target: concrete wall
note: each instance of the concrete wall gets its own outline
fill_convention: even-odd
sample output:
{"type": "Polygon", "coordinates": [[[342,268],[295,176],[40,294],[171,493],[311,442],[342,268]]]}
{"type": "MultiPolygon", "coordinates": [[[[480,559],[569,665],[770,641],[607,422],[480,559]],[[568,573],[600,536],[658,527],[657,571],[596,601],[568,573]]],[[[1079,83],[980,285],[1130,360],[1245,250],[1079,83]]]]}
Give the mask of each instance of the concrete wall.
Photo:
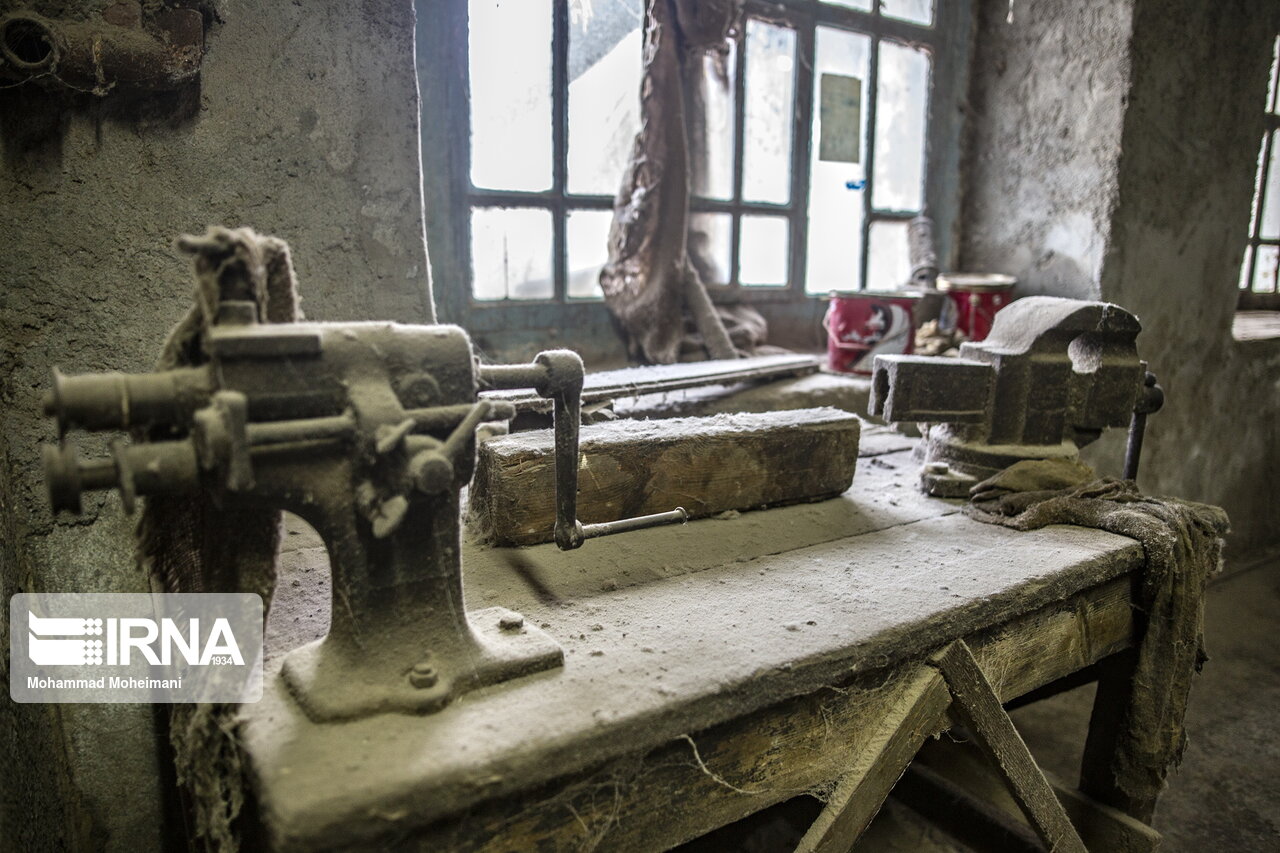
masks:
{"type": "MultiPolygon", "coordinates": [[[[971,100],[973,107],[961,263],[964,267],[1016,273],[1023,281],[1019,292],[1107,299],[1135,311],[1145,324],[1138,347],[1166,388],[1168,403],[1149,423],[1140,481],[1144,490],[1220,504],[1233,517],[1232,551],[1239,553],[1280,542],[1280,527],[1274,520],[1280,494],[1280,444],[1276,423],[1280,341],[1237,343],[1231,336],[1238,272],[1246,237],[1271,48],[1280,24],[1280,4],[1264,0],[1172,4],[1159,0],[1091,0],[1082,3],[1014,2],[1002,0],[981,3],[971,100]]],[[[1086,455],[1105,473],[1119,473],[1124,437],[1111,433],[1086,455]]]]}
{"type": "Polygon", "coordinates": [[[1133,18],[1131,87],[1122,144],[1118,201],[1101,281],[1103,297],[1131,308],[1145,323],[1139,345],[1167,392],[1168,406],[1150,421],[1151,452],[1142,482],[1149,491],[1185,496],[1226,507],[1233,521],[1232,548],[1238,552],[1280,542],[1280,393],[1280,340],[1235,342],[1230,331],[1248,225],[1272,47],[1280,26],[1280,5],[1271,0],[1222,0],[1211,4],[1179,3],[1176,14],[1161,0],[1137,0],[1133,18]]]}
{"type": "Polygon", "coordinates": [[[1128,61],[1127,44],[1132,0],[1083,0],[1079,2],[986,0],[978,3],[978,38],[974,46],[960,262],[964,269],[1008,272],[1019,277],[1022,295],[1044,293],[1096,300],[1118,177],[1118,154],[1124,117],[1128,61]]]}
{"type": "MultiPolygon", "coordinates": [[[[389,318],[422,323],[431,315],[418,166],[417,94],[413,72],[413,12],[410,0],[321,0],[296,4],[220,0],[209,23],[198,108],[190,117],[176,118],[169,100],[127,105],[120,98],[52,97],[30,87],[0,89],[0,435],[0,585],[5,603],[14,591],[132,591],[146,588],[131,559],[132,527],[115,497],[88,497],[84,519],[51,519],[44,499],[37,444],[56,437],[38,410],[54,364],[68,372],[149,369],[166,331],[188,308],[192,283],[188,263],[170,247],[179,232],[202,232],[207,224],[246,225],[290,241],[309,318],[325,320],[389,318]]],[[[147,706],[15,706],[6,698],[0,716],[0,847],[39,850],[90,846],[114,851],[161,847],[160,771],[147,706]]],[[[106,3],[53,0],[23,4],[47,15],[90,16],[106,3]]]]}

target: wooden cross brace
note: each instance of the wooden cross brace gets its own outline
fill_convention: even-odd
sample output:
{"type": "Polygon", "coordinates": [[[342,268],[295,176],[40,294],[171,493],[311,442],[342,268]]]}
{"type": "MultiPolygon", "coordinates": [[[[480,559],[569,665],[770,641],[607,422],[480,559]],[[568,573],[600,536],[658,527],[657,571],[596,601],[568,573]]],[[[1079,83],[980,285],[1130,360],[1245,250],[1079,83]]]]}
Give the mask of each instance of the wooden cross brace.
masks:
{"type": "Polygon", "coordinates": [[[949,711],[953,719],[968,728],[1046,848],[1054,853],[1085,853],[1086,848],[1051,787],[1026,746],[966,643],[958,640],[939,651],[906,682],[893,711],[884,718],[874,737],[855,755],[848,773],[839,781],[825,807],[796,848],[796,853],[847,853],[871,821],[924,742],[937,731],[941,718],[949,711]]]}

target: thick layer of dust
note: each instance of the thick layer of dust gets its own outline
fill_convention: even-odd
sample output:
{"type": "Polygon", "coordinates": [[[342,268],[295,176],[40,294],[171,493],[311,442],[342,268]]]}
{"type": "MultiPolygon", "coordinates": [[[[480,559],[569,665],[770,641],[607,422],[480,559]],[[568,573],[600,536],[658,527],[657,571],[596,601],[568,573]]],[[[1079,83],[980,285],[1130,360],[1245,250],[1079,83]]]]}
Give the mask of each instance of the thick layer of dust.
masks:
{"type": "Polygon", "coordinates": [[[976,524],[955,514],[953,505],[921,497],[910,484],[911,471],[889,471],[885,465],[911,465],[908,452],[866,458],[855,489],[833,501],[650,530],[591,542],[576,552],[558,552],[552,545],[518,549],[466,549],[464,577],[470,609],[500,602],[546,630],[566,651],[565,667],[467,695],[428,720],[388,714],[340,725],[312,726],[271,678],[261,704],[246,707],[246,737],[270,824],[303,848],[395,833],[484,798],[666,742],[855,672],[875,670],[996,621],[1103,581],[1141,559],[1138,545],[1108,534],[1063,527],[1026,535],[976,524]],[[844,537],[814,545],[813,525],[844,537]],[[805,518],[827,505],[844,510],[834,516],[805,518]],[[619,576],[627,567],[650,575],[642,578],[619,576]],[[895,478],[905,487],[897,493],[884,487],[895,478]]]}

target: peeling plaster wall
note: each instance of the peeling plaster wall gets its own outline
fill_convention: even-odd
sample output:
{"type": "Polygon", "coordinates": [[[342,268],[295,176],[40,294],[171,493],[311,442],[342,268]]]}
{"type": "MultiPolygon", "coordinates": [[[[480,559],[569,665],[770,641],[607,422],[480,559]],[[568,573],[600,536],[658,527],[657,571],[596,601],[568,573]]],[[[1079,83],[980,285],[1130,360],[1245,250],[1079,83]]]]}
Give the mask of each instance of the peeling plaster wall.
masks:
{"type": "Polygon", "coordinates": [[[1231,548],[1237,552],[1280,543],[1280,419],[1280,341],[1234,342],[1230,332],[1249,220],[1272,46],[1280,27],[1280,4],[1270,0],[1223,0],[1210,4],[1182,4],[1175,15],[1160,0],[1137,0],[1133,17],[1131,86],[1122,144],[1118,201],[1102,277],[1102,297],[1132,309],[1145,324],[1138,345],[1167,392],[1166,408],[1149,420],[1149,454],[1144,454],[1142,485],[1147,491],[1183,496],[1224,506],[1232,518],[1231,548]]]}
{"type": "MultiPolygon", "coordinates": [[[[17,590],[139,592],[147,586],[131,561],[132,527],[114,496],[88,496],[83,520],[52,519],[46,507],[37,444],[56,437],[38,407],[54,364],[68,372],[150,369],[165,332],[188,308],[193,283],[188,262],[170,247],[179,232],[202,232],[206,224],[245,225],[290,241],[308,317],[321,320],[383,319],[422,323],[432,317],[418,166],[418,114],[413,51],[414,20],[411,1],[274,3],[220,0],[207,35],[198,112],[186,119],[112,108],[113,99],[55,99],[28,87],[0,90],[0,518],[0,586],[5,602],[17,590]]],[[[0,716],[0,846],[32,850],[83,847],[139,851],[162,847],[160,761],[154,746],[149,706],[16,706],[6,698],[0,716]]],[[[105,3],[54,0],[20,4],[52,17],[94,15],[105,3]]],[[[84,440],[86,454],[102,450],[101,442],[84,440]]],[[[19,5],[0,1],[0,14],[19,5]]]]}
{"type": "MultiPolygon", "coordinates": [[[[1274,523],[1280,492],[1280,436],[1277,432],[1280,341],[1235,342],[1230,331],[1249,216],[1271,47],[1280,25],[1280,5],[1270,0],[1224,0],[1210,4],[1179,4],[1175,13],[1163,0],[1098,0],[1069,4],[1016,0],[1010,24],[1008,0],[986,0],[981,4],[973,83],[968,182],[961,259],[965,267],[1015,273],[1023,280],[1018,292],[1107,299],[1133,310],[1145,325],[1138,346],[1167,391],[1167,406],[1149,420],[1140,478],[1143,490],[1219,504],[1232,516],[1231,550],[1238,553],[1280,543],[1280,527],[1274,523]]],[[[1085,455],[1105,473],[1119,473],[1124,435],[1113,430],[1085,455]]]]}
{"type": "Polygon", "coordinates": [[[1019,295],[1048,294],[1096,299],[1117,180],[1117,161],[1124,109],[1130,0],[1086,0],[1064,4],[1055,0],[984,0],[978,4],[978,35],[974,47],[959,263],[962,269],[1011,273],[1020,279],[1019,295]]]}

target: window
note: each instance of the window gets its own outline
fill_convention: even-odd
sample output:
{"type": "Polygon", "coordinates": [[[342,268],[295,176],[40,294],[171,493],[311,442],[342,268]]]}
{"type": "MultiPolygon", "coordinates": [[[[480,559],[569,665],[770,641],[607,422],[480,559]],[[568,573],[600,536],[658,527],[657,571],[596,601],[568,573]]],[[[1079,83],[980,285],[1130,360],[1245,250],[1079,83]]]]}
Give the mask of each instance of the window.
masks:
{"type": "MultiPolygon", "coordinates": [[[[706,165],[694,172],[690,227],[690,255],[716,300],[803,303],[832,289],[894,288],[908,280],[907,221],[924,210],[935,218],[940,258],[949,257],[949,236],[957,207],[959,116],[971,15],[968,0],[786,0],[767,3],[745,0],[743,23],[724,61],[706,58],[709,85],[701,109],[706,165]]],[[[597,275],[605,262],[612,209],[640,122],[644,0],[448,0],[419,5],[419,69],[424,84],[423,149],[429,234],[437,298],[447,318],[472,328],[498,330],[500,321],[575,323],[603,315],[597,275]],[[424,83],[444,76],[470,97],[441,101],[424,83]],[[463,46],[461,57],[440,49],[441,25],[463,46]],[[464,115],[433,115],[432,99],[464,115]],[[446,223],[438,210],[443,200],[454,213],[446,223]]]]}
{"type": "Polygon", "coordinates": [[[1280,182],[1280,111],[1278,78],[1280,74],[1280,36],[1275,44],[1266,104],[1266,127],[1260,148],[1248,243],[1241,268],[1239,309],[1280,309],[1280,182]]]}

